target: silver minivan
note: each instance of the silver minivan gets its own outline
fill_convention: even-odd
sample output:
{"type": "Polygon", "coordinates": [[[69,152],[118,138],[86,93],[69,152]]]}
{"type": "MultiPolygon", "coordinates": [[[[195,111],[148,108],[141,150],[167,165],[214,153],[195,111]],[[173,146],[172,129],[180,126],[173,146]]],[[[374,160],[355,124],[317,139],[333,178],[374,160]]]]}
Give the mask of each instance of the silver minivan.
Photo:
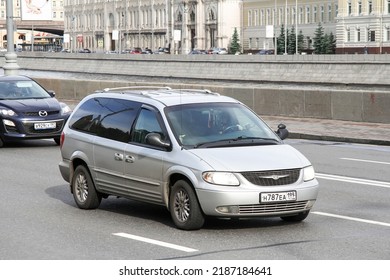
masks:
{"type": "Polygon", "coordinates": [[[236,218],[265,217],[280,217],[286,221],[300,222],[307,217],[317,198],[319,186],[312,165],[302,154],[282,141],[288,134],[286,127],[280,124],[276,133],[256,114],[244,104],[234,99],[206,90],[195,90],[160,88],[135,88],[130,87],[104,90],[88,95],[76,106],[63,131],[61,139],[61,160],[59,168],[63,178],[69,183],[77,206],[83,209],[93,209],[98,207],[102,199],[112,195],[162,205],[168,209],[175,225],[180,229],[191,230],[201,228],[207,216],[236,218]]]}

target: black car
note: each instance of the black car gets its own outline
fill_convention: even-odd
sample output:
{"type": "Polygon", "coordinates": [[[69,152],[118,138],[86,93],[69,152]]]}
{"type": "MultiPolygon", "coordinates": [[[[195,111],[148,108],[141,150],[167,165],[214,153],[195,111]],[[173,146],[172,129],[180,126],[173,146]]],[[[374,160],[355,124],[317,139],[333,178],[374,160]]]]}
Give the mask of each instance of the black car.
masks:
{"type": "Polygon", "coordinates": [[[54,92],[50,92],[45,89],[34,80],[25,76],[0,76],[0,148],[7,142],[14,142],[20,140],[53,138],[58,145],[60,142],[60,136],[65,123],[71,113],[71,109],[65,104],[56,100],[54,92]]]}

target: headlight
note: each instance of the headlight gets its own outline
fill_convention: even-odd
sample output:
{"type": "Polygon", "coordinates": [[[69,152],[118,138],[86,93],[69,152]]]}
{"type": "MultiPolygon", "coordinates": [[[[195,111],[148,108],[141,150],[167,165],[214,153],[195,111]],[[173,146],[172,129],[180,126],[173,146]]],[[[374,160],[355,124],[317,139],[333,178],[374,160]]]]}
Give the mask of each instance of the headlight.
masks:
{"type": "Polygon", "coordinates": [[[63,114],[67,114],[71,112],[71,110],[69,106],[64,103],[61,103],[61,113],[63,114]]]}
{"type": "Polygon", "coordinates": [[[303,169],[303,179],[305,182],[308,181],[313,180],[315,177],[315,172],[313,166],[309,166],[304,168],[303,169]]]}
{"type": "Polygon", "coordinates": [[[4,116],[16,116],[16,114],[13,110],[7,109],[0,109],[0,114],[4,116]]]}
{"type": "Polygon", "coordinates": [[[221,185],[234,186],[238,186],[240,185],[239,181],[236,176],[232,173],[226,172],[204,172],[202,176],[205,181],[211,184],[221,185]]]}

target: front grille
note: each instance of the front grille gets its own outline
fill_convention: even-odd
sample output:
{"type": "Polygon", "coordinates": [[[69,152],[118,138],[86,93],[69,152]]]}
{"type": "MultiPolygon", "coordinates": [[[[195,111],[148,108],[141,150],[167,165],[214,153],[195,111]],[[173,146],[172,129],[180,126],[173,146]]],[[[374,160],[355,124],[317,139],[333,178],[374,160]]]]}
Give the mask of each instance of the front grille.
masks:
{"type": "Polygon", "coordinates": [[[263,204],[243,205],[239,205],[239,215],[261,214],[270,214],[274,213],[277,214],[286,212],[297,211],[301,211],[305,210],[308,201],[301,201],[297,202],[291,202],[277,203],[263,204]]]}
{"type": "MultiPolygon", "coordinates": [[[[26,112],[22,113],[26,116],[31,117],[37,117],[39,116],[39,112],[37,111],[33,111],[35,112],[26,112]]],[[[57,115],[61,112],[57,110],[55,111],[47,111],[48,116],[57,115]]]]}
{"type": "Polygon", "coordinates": [[[33,134],[37,135],[42,134],[53,134],[61,132],[64,124],[64,120],[55,120],[46,122],[55,122],[56,124],[56,128],[52,129],[46,129],[38,130],[34,129],[34,122],[29,122],[23,123],[25,133],[28,134],[33,134]]]}
{"type": "Polygon", "coordinates": [[[247,180],[253,184],[260,186],[275,186],[292,184],[296,182],[299,178],[301,169],[288,169],[286,170],[279,170],[265,171],[243,172],[241,173],[247,180]]]}

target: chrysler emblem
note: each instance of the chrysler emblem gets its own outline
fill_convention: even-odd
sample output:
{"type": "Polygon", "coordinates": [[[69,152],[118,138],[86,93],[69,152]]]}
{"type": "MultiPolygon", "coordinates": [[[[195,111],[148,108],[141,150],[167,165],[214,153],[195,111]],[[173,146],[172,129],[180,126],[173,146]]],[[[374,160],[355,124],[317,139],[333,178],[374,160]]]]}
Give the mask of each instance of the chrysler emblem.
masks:
{"type": "Polygon", "coordinates": [[[263,176],[258,176],[261,178],[267,179],[271,179],[275,180],[275,181],[280,179],[283,178],[290,176],[286,174],[287,175],[279,175],[263,176]]]}
{"type": "Polygon", "coordinates": [[[42,117],[46,117],[48,115],[47,111],[43,110],[42,110],[38,112],[39,116],[42,117]]]}

